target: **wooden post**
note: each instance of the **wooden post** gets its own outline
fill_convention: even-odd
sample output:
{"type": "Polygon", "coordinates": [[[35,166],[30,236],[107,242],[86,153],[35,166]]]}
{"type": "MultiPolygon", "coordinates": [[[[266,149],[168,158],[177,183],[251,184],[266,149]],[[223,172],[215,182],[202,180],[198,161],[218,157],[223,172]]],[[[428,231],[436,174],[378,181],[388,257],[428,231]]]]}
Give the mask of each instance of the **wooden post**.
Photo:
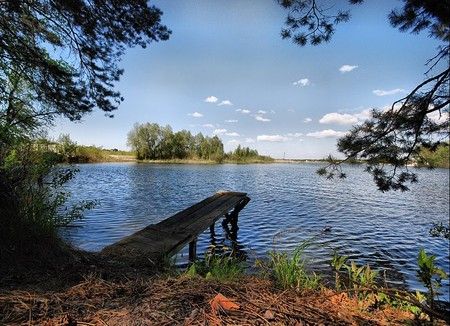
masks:
{"type": "Polygon", "coordinates": [[[197,238],[196,238],[190,242],[189,243],[189,262],[194,262],[196,260],[197,242],[197,238]]]}
{"type": "Polygon", "coordinates": [[[239,228],[238,225],[238,217],[239,213],[246,205],[250,200],[250,198],[246,197],[237,203],[232,212],[228,213],[225,214],[225,218],[222,223],[222,225],[227,235],[232,241],[236,241],[237,237],[237,232],[239,228]],[[231,227],[231,231],[228,225],[229,223],[231,227]]]}
{"type": "Polygon", "coordinates": [[[211,226],[210,224],[210,234],[213,238],[215,235],[215,224],[214,222],[211,226]]]}

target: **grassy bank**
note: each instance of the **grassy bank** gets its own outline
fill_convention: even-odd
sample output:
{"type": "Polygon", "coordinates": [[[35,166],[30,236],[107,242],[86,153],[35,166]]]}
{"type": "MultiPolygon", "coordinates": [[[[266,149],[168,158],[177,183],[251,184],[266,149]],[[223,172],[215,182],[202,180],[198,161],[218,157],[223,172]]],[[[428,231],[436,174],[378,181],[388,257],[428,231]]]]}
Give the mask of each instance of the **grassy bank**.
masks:
{"type": "Polygon", "coordinates": [[[77,146],[77,148],[74,155],[64,160],[70,163],[94,163],[117,162],[132,162],[136,161],[133,153],[125,151],[119,151],[103,149],[99,147],[91,146],[77,146]]]}

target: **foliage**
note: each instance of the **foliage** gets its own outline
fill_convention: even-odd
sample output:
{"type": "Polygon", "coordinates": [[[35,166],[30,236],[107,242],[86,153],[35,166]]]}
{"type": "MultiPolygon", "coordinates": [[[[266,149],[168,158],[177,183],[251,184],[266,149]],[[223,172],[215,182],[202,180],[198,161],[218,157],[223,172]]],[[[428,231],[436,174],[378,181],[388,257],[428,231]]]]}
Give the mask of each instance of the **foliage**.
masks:
{"type": "MultiPolygon", "coordinates": [[[[350,14],[349,10],[341,10],[332,14],[328,14],[326,9],[321,6],[318,2],[313,0],[309,1],[295,0],[278,0],[281,6],[289,11],[285,23],[285,27],[281,32],[282,39],[290,39],[297,45],[303,46],[308,43],[312,45],[317,45],[325,42],[329,42],[335,30],[334,25],[338,24],[342,22],[347,22],[350,18],[350,14]]],[[[361,0],[351,0],[350,3],[354,4],[363,2],[361,0]]]]}
{"type": "Polygon", "coordinates": [[[269,253],[269,267],[277,285],[285,289],[292,288],[298,291],[316,289],[320,286],[320,278],[315,272],[309,273],[306,268],[306,261],[303,255],[304,251],[312,243],[305,241],[295,249],[291,256],[285,253],[275,251],[275,250],[269,253]]]}
{"type": "Polygon", "coordinates": [[[362,296],[365,297],[366,296],[365,289],[375,286],[378,273],[377,271],[372,270],[369,264],[365,265],[358,266],[354,261],[350,261],[350,264],[347,264],[348,256],[343,256],[339,255],[337,251],[334,251],[332,259],[330,264],[335,272],[335,285],[337,290],[339,291],[342,285],[346,285],[341,280],[342,278],[340,274],[342,270],[346,270],[347,288],[354,290],[357,295],[359,294],[359,290],[362,289],[362,296]]]}
{"type": "MultiPolygon", "coordinates": [[[[400,298],[402,297],[398,292],[393,295],[389,295],[383,292],[378,292],[376,295],[376,305],[379,307],[386,305],[391,307],[400,309],[404,311],[410,311],[418,320],[422,314],[422,309],[416,305],[412,303],[400,298]]],[[[421,304],[425,300],[420,292],[416,291],[414,300],[421,304]]]]}
{"type": "MultiPolygon", "coordinates": [[[[407,167],[413,157],[418,155],[421,147],[432,147],[442,140],[449,138],[449,96],[450,70],[448,66],[450,33],[450,6],[445,1],[425,0],[403,0],[403,8],[392,10],[389,16],[389,23],[403,32],[409,31],[415,34],[428,30],[429,36],[441,42],[436,55],[427,62],[429,68],[427,72],[428,77],[418,85],[406,96],[393,103],[391,107],[385,110],[372,110],[372,118],[355,127],[338,141],[338,150],[347,156],[345,160],[362,159],[367,161],[368,166],[367,170],[373,177],[378,189],[382,191],[397,190],[409,190],[405,184],[417,182],[417,175],[407,167]],[[438,68],[442,70],[431,75],[432,71],[438,68]]],[[[330,41],[335,25],[348,20],[350,16],[349,11],[329,12],[334,8],[324,1],[312,0],[279,0],[280,4],[289,11],[286,21],[286,27],[282,32],[282,38],[292,38],[296,44],[303,46],[308,43],[314,45],[330,41]]],[[[319,173],[332,179],[337,173],[342,176],[341,168],[334,168],[343,161],[333,160],[325,170],[321,169],[319,173]]],[[[350,0],[349,4],[360,4],[364,0],[350,0]]]]}
{"type": "Polygon", "coordinates": [[[152,160],[195,159],[213,161],[221,163],[225,160],[234,162],[243,163],[257,161],[265,162],[273,160],[268,157],[260,156],[257,151],[249,148],[239,146],[233,151],[229,153],[224,153],[223,144],[219,137],[215,136],[211,137],[205,136],[201,133],[192,136],[191,131],[183,130],[174,133],[172,129],[168,124],[164,127],[154,123],[148,123],[138,124],[138,122],[128,134],[127,143],[136,154],[137,158],[141,160],[152,160]]]}
{"type": "Polygon", "coordinates": [[[22,111],[16,104],[1,112],[8,119],[13,118],[19,124],[31,119],[46,117],[50,119],[56,115],[66,116],[72,120],[79,120],[84,113],[92,111],[96,107],[108,113],[116,109],[122,99],[121,94],[113,89],[123,72],[117,65],[126,48],[136,46],[145,47],[152,42],[169,39],[170,31],[160,22],[162,13],[158,8],[148,5],[146,0],[124,1],[105,0],[92,2],[85,0],[65,1],[27,0],[21,1],[8,0],[0,2],[0,81],[0,99],[9,103],[23,101],[23,97],[18,96],[15,78],[25,81],[29,87],[28,97],[22,104],[28,110],[22,111]]]}
{"type": "Polygon", "coordinates": [[[56,238],[56,231],[58,227],[64,226],[81,217],[84,210],[92,208],[96,203],[89,201],[83,201],[71,207],[65,206],[70,194],[63,187],[65,183],[74,177],[76,170],[69,168],[53,168],[59,157],[52,153],[36,148],[32,142],[22,142],[7,153],[0,165],[0,186],[1,190],[0,203],[0,212],[2,227],[0,231],[0,247],[7,250],[15,250],[20,251],[20,247],[26,247],[42,239],[56,238]]]}
{"type": "Polygon", "coordinates": [[[188,131],[184,130],[174,133],[169,125],[162,127],[155,123],[144,123],[142,124],[135,124],[133,128],[128,134],[128,144],[136,154],[138,159],[145,159],[154,160],[196,158],[210,160],[221,161],[224,155],[223,144],[217,136],[212,137],[205,137],[200,133],[194,136],[188,131]]]}
{"type": "Polygon", "coordinates": [[[335,272],[335,286],[338,291],[341,289],[341,284],[340,275],[339,273],[343,267],[344,267],[347,260],[348,260],[348,256],[340,256],[337,251],[334,251],[332,259],[330,264],[334,270],[335,272]]]}
{"type": "MultiPolygon", "coordinates": [[[[92,207],[92,203],[83,203],[70,209],[64,206],[68,196],[62,185],[73,177],[75,171],[55,168],[55,164],[61,159],[58,155],[48,150],[49,144],[40,140],[46,127],[51,126],[57,116],[78,120],[96,107],[109,115],[115,110],[123,99],[114,88],[123,72],[118,66],[121,57],[127,47],[138,46],[144,47],[151,42],[168,39],[170,31],[160,23],[162,12],[153,6],[149,6],[145,0],[123,1],[106,0],[100,1],[75,0],[69,1],[25,0],[21,1],[8,0],[0,2],[0,221],[0,255],[6,253],[16,260],[21,247],[27,247],[31,253],[43,240],[56,238],[56,228],[80,217],[83,209],[92,207]]],[[[69,161],[72,157],[75,145],[68,137],[62,137],[61,150],[69,161]]],[[[38,252],[41,256],[56,248],[46,247],[47,251],[38,252]]]]}
{"type": "Polygon", "coordinates": [[[446,143],[436,143],[435,146],[429,148],[424,146],[420,147],[418,154],[416,159],[419,166],[424,166],[432,168],[440,167],[441,168],[450,168],[450,154],[449,150],[450,146],[448,142],[446,143]]]}
{"type": "Polygon", "coordinates": [[[91,146],[83,146],[79,145],[76,150],[76,154],[74,158],[73,158],[71,162],[75,163],[88,163],[103,162],[108,161],[108,157],[105,152],[101,147],[91,146]]]}
{"type": "Polygon", "coordinates": [[[214,279],[222,281],[230,281],[238,279],[243,274],[245,269],[241,260],[237,258],[230,255],[217,255],[213,253],[205,256],[205,260],[199,260],[195,262],[187,269],[186,274],[187,275],[192,277],[198,275],[207,279],[214,279]]]}
{"type": "Polygon", "coordinates": [[[427,300],[431,308],[433,308],[435,296],[438,294],[438,289],[440,288],[442,279],[447,279],[448,275],[441,269],[435,265],[435,255],[428,255],[422,247],[419,252],[417,260],[418,265],[419,269],[417,273],[418,278],[424,285],[428,289],[427,300]]]}
{"type": "Polygon", "coordinates": [[[224,160],[238,163],[259,162],[270,162],[274,160],[271,157],[259,155],[258,151],[255,149],[251,149],[248,147],[241,147],[241,145],[238,145],[238,146],[235,150],[225,154],[224,160]]]}
{"type": "Polygon", "coordinates": [[[67,134],[63,134],[58,138],[57,147],[57,152],[62,156],[62,160],[66,162],[68,162],[72,161],[72,159],[76,154],[77,146],[76,142],[75,142],[71,140],[69,135],[67,134]]]}

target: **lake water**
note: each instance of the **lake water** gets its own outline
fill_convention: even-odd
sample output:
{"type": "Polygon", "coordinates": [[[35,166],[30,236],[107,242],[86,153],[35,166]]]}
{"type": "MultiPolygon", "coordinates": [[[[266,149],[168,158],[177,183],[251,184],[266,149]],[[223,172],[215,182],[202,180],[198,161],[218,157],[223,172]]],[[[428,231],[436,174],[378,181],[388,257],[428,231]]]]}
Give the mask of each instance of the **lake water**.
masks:
{"type": "MultiPolygon", "coordinates": [[[[404,285],[411,289],[422,289],[416,278],[416,257],[420,247],[436,255],[438,264],[449,273],[449,255],[448,240],[428,236],[432,222],[449,222],[449,169],[418,170],[419,183],[411,187],[411,191],[382,193],[378,191],[363,166],[346,166],[347,179],[330,181],[318,176],[315,172],[321,164],[207,165],[162,165],[125,163],[78,165],[80,171],[67,187],[73,192],[73,200],[98,200],[98,206],[85,214],[85,219],[74,223],[82,227],[65,229],[62,234],[75,245],[86,250],[99,251],[105,246],[150,224],[155,223],[213,194],[218,190],[230,190],[247,192],[251,200],[244,210],[240,213],[238,239],[239,246],[250,262],[263,257],[273,248],[290,251],[304,240],[316,236],[315,245],[307,253],[313,265],[326,273],[333,249],[351,257],[359,263],[369,263],[374,269],[385,269],[390,282],[397,285],[404,285]],[[321,233],[324,228],[331,228],[329,232],[321,233]]],[[[216,246],[231,247],[223,232],[220,223],[216,223],[216,246]]],[[[212,242],[208,231],[199,237],[198,252],[204,252],[212,242]]],[[[440,298],[448,301],[448,281],[443,286],[444,296],[440,298]]],[[[186,261],[186,249],[177,257],[180,263],[186,261]]]]}

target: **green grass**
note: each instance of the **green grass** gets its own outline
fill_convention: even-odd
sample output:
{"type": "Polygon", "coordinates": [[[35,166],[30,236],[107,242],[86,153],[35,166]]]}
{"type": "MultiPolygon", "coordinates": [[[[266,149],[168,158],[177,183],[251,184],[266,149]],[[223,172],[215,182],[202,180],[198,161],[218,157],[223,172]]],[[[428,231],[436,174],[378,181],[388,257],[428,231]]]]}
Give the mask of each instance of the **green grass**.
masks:
{"type": "Polygon", "coordinates": [[[207,279],[213,279],[221,281],[232,281],[238,279],[243,275],[245,271],[245,267],[242,261],[234,257],[225,255],[226,256],[219,256],[214,254],[212,255],[207,255],[205,259],[194,262],[188,269],[186,272],[186,275],[191,276],[199,276],[203,277],[207,279]]]}
{"type": "Polygon", "coordinates": [[[276,284],[280,287],[284,289],[292,288],[298,291],[307,290],[313,290],[319,288],[320,284],[320,278],[317,274],[308,272],[306,268],[306,260],[303,255],[306,248],[311,245],[311,242],[305,241],[295,249],[291,256],[285,253],[275,251],[269,252],[269,267],[276,284]]]}

